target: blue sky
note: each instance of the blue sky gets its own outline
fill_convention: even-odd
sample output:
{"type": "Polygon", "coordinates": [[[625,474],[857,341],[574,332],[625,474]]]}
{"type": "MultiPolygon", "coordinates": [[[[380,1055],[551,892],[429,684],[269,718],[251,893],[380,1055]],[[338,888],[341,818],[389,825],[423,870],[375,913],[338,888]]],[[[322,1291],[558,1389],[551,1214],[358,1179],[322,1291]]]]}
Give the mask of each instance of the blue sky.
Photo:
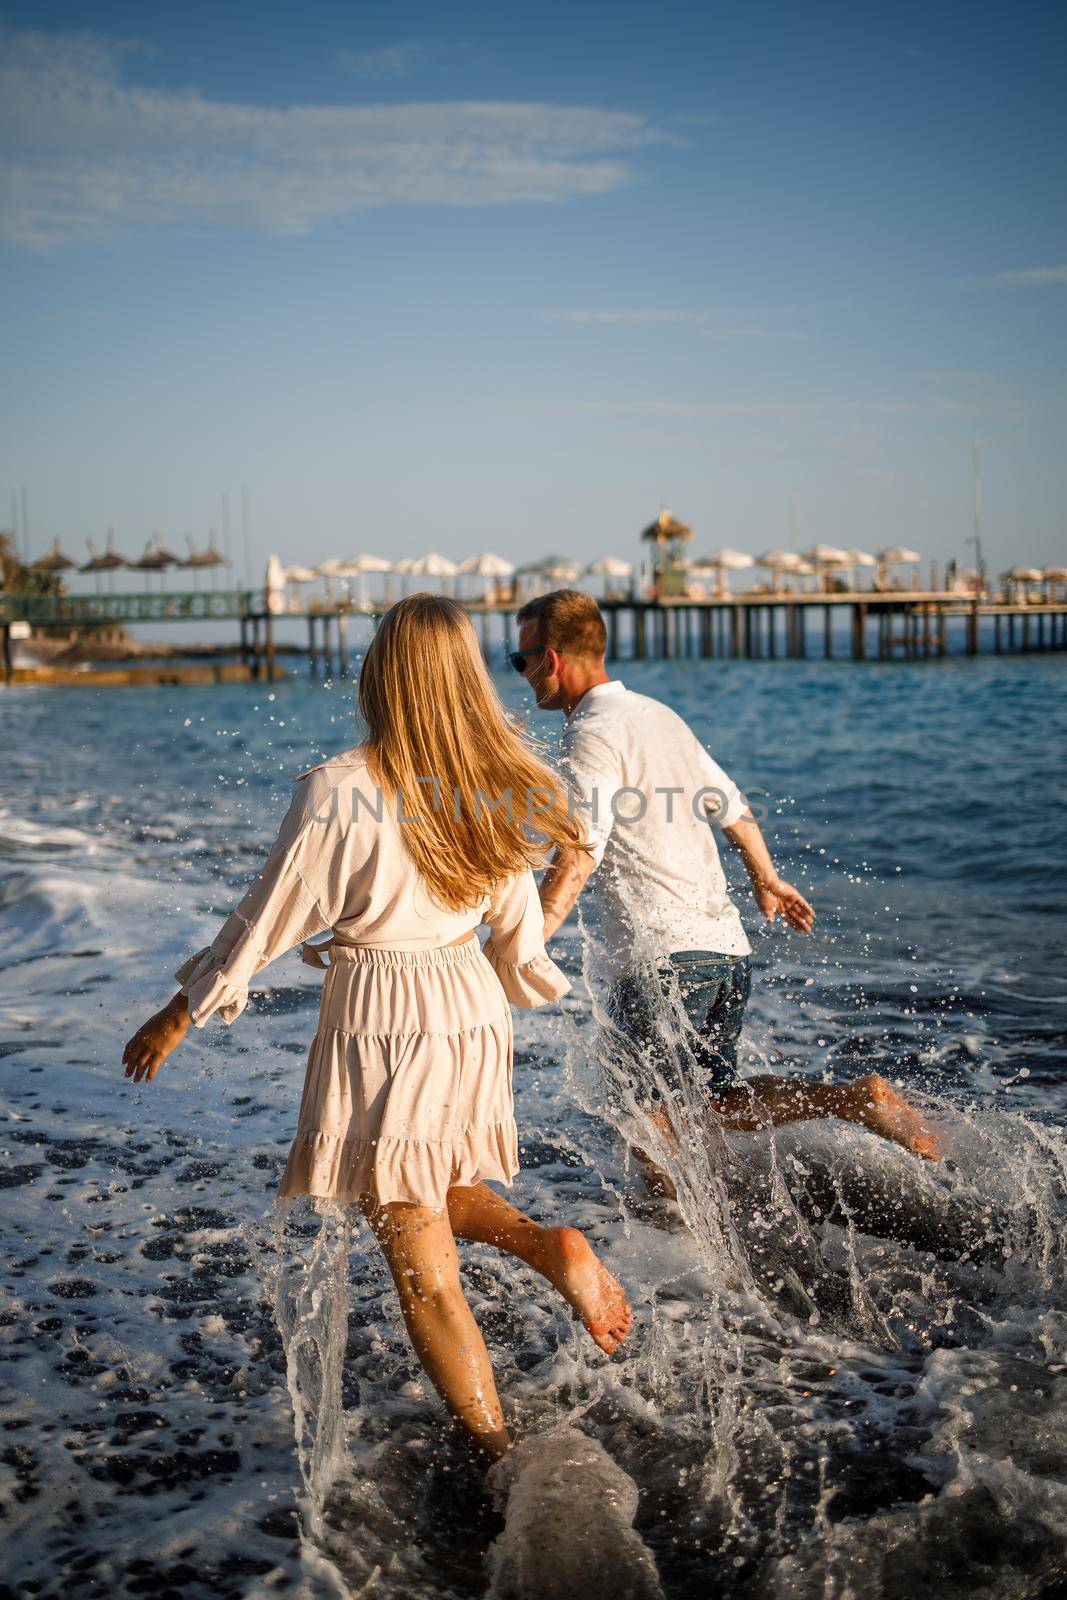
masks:
{"type": "Polygon", "coordinates": [[[34,556],[55,533],[75,557],[110,526],[131,552],[156,528],[172,546],[220,525],[228,491],[236,530],[242,483],[249,485],[256,576],[271,548],[287,560],[495,549],[514,559],[556,550],[637,556],[637,532],[665,504],[695,527],[699,550],[829,541],[868,548],[902,540],[939,559],[969,556],[972,439],[981,441],[985,545],[991,566],[1067,558],[1067,223],[1062,193],[1067,22],[1061,5],[353,5],[35,4],[0,12],[0,292],[3,296],[0,524],[25,483],[34,556]]]}

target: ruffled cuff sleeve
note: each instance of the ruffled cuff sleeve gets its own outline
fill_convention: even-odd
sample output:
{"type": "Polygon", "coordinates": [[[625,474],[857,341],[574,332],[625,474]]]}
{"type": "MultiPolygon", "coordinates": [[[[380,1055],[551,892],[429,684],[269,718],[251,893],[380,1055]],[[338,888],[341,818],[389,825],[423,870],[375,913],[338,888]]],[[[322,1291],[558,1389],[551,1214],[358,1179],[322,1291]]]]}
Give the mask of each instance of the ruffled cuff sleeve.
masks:
{"type": "Polygon", "coordinates": [[[215,943],[202,949],[182,964],[172,975],[181,983],[180,992],[186,995],[190,1019],[196,1027],[203,1028],[208,1019],[215,1014],[227,1025],[232,1024],[247,1007],[250,977],[263,965],[262,954],[252,941],[252,928],[246,925],[243,932],[231,945],[225,936],[226,928],[215,943]]]}
{"type": "Polygon", "coordinates": [[[492,931],[483,949],[510,1002],[521,1007],[534,1008],[561,997],[571,989],[570,981],[546,953],[543,939],[544,917],[532,872],[526,871],[501,884],[492,898],[485,919],[492,931]]]}
{"type": "Polygon", "coordinates": [[[494,941],[491,936],[482,949],[494,970],[510,1003],[521,1007],[534,1008],[561,997],[572,988],[570,981],[546,953],[538,955],[523,963],[514,963],[501,959],[494,947],[494,941]]]}

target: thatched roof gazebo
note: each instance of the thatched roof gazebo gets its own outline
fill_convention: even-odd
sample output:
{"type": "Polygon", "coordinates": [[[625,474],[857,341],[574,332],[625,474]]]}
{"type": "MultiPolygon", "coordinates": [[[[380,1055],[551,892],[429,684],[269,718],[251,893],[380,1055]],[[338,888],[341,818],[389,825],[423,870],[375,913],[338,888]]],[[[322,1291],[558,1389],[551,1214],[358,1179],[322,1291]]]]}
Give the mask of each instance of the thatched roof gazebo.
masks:
{"type": "Polygon", "coordinates": [[[656,553],[652,562],[655,592],[660,599],[669,594],[682,597],[687,591],[682,551],[684,544],[693,537],[693,529],[674,517],[664,506],[655,521],[642,530],[641,540],[654,545],[656,553]]]}
{"type": "Polygon", "coordinates": [[[662,508],[656,520],[645,528],[641,534],[641,540],[663,545],[686,541],[692,538],[693,532],[691,528],[672,516],[667,509],[662,508]]]}

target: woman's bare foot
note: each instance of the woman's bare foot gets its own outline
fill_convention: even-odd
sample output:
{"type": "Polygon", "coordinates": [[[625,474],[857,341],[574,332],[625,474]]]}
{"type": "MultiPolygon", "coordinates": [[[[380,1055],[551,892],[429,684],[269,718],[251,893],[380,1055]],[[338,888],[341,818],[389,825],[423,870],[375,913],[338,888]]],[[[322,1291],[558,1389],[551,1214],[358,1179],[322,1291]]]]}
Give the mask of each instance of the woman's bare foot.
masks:
{"type": "Polygon", "coordinates": [[[848,1097],[852,1115],[848,1119],[859,1122],[889,1140],[926,1159],[938,1160],[941,1152],[938,1138],[906,1100],[880,1075],[870,1074],[849,1086],[848,1097]]]}
{"type": "Polygon", "coordinates": [[[625,1338],[632,1324],[632,1314],[622,1287],[600,1262],[585,1238],[577,1228],[566,1226],[548,1230],[544,1273],[579,1314],[585,1327],[599,1347],[608,1353],[613,1353],[625,1338]]]}

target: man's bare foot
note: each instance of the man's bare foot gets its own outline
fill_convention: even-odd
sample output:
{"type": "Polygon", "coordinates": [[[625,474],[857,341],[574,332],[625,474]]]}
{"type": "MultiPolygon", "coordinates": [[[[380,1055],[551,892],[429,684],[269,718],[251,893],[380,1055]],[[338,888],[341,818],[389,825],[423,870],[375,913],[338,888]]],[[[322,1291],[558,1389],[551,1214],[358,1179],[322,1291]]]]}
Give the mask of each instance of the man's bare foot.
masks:
{"type": "Polygon", "coordinates": [[[940,1143],[936,1135],[901,1095],[880,1075],[870,1074],[850,1086],[849,1098],[853,1113],[852,1118],[889,1140],[926,1159],[935,1160],[940,1158],[940,1143]]]}
{"type": "Polygon", "coordinates": [[[622,1287],[600,1262],[585,1238],[577,1228],[565,1226],[549,1230],[547,1244],[546,1276],[579,1314],[585,1327],[599,1347],[608,1353],[613,1353],[625,1338],[632,1324],[632,1313],[622,1287]]]}

